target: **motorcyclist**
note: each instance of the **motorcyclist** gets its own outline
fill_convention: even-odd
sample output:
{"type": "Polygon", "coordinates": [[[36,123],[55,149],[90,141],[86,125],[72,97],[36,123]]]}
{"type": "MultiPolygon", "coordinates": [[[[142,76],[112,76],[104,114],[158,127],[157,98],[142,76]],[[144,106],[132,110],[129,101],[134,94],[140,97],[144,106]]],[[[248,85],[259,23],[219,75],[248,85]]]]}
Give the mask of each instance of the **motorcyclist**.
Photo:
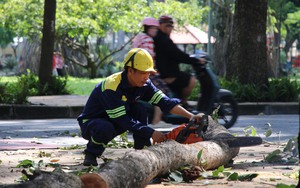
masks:
{"type": "MultiPolygon", "coordinates": [[[[157,35],[159,24],[158,20],[154,18],[150,17],[145,17],[142,22],[143,30],[144,31],[140,33],[135,36],[132,43],[131,48],[142,48],[148,51],[152,57],[155,62],[155,54],[154,47],[155,49],[153,38],[157,35]]],[[[166,84],[164,80],[161,79],[158,73],[150,74],[150,78],[154,85],[158,88],[165,94],[170,97],[170,90],[166,84]]],[[[159,107],[155,106],[154,109],[154,113],[153,118],[151,123],[154,125],[160,122],[162,118],[162,112],[159,107]]]]}
{"type": "Polygon", "coordinates": [[[174,22],[173,18],[167,15],[162,15],[159,19],[160,24],[158,33],[154,39],[155,50],[156,56],[155,61],[156,59],[156,66],[159,72],[162,79],[166,82],[170,89],[174,92],[176,96],[182,100],[182,104],[185,108],[190,109],[190,107],[187,103],[187,100],[191,93],[194,87],[196,82],[196,78],[190,74],[179,70],[179,63],[191,64],[189,65],[195,65],[201,63],[201,60],[190,56],[179,49],[173,41],[171,40],[170,35],[172,31],[174,26],[173,27],[174,22]]]}

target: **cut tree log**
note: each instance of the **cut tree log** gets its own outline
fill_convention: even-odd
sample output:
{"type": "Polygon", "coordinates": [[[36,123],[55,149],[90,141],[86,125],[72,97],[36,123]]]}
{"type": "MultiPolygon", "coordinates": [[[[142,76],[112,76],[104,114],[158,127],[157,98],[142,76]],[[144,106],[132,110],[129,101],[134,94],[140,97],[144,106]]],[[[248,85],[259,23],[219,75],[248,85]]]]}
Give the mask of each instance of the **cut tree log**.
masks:
{"type": "Polygon", "coordinates": [[[240,148],[230,148],[226,143],[219,139],[215,140],[213,139],[220,137],[233,137],[227,129],[213,121],[214,120],[209,116],[209,125],[203,136],[205,141],[187,145],[180,144],[175,141],[171,140],[164,143],[152,146],[142,150],[137,150],[126,153],[125,156],[117,160],[110,162],[100,169],[97,173],[85,174],[80,177],[86,188],[98,187],[103,188],[117,188],[121,187],[128,188],[132,188],[145,187],[150,180],[157,176],[167,174],[169,170],[176,169],[185,165],[198,165],[201,163],[197,158],[199,151],[202,150],[202,155],[201,160],[205,162],[204,169],[214,169],[227,163],[238,154],[240,148]]]}
{"type": "Polygon", "coordinates": [[[64,173],[63,171],[56,171],[52,173],[42,173],[32,180],[24,183],[5,186],[7,188],[27,187],[34,188],[42,187],[45,188],[66,188],[70,187],[75,188],[80,188],[84,186],[86,188],[134,188],[145,187],[151,179],[157,176],[167,174],[169,170],[176,169],[184,165],[199,165],[200,163],[197,157],[200,150],[202,150],[202,155],[201,160],[206,162],[202,167],[207,170],[216,168],[227,163],[238,154],[240,148],[230,148],[226,143],[219,139],[215,140],[213,139],[220,137],[232,137],[228,130],[213,121],[214,120],[209,116],[209,125],[203,136],[205,141],[187,145],[181,144],[173,140],[169,141],[146,148],[148,149],[130,151],[121,158],[108,163],[101,168],[97,173],[88,173],[78,177],[74,175],[64,173]]]}

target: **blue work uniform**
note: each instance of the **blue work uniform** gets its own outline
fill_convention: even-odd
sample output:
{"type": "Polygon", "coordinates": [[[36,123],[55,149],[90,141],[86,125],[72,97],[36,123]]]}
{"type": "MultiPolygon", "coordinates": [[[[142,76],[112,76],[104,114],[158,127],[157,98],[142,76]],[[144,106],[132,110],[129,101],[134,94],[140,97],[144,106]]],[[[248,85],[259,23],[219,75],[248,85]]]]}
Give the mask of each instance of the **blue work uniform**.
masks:
{"type": "Polygon", "coordinates": [[[141,149],[145,146],[150,146],[151,144],[150,139],[154,131],[151,127],[147,126],[147,113],[145,108],[142,104],[138,102],[140,100],[145,101],[153,105],[159,106],[163,112],[168,112],[176,105],[180,102],[178,99],[170,99],[153,85],[149,78],[143,87],[134,87],[130,86],[127,77],[127,71],[125,71],[113,74],[98,84],[93,90],[88,99],[83,111],[77,119],[80,126],[83,138],[89,140],[85,151],[94,155],[99,156],[105,151],[105,145],[118,135],[123,134],[126,130],[133,132],[134,144],[134,149],[141,149]]]}

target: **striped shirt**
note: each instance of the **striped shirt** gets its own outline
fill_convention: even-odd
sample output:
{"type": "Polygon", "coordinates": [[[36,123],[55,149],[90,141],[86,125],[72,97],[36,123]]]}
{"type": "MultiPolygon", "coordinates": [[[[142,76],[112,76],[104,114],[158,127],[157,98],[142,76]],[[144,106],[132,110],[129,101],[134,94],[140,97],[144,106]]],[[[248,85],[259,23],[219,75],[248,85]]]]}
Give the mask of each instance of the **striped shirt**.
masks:
{"type": "Polygon", "coordinates": [[[133,40],[132,46],[130,47],[135,48],[142,48],[148,51],[152,57],[154,62],[155,58],[154,43],[154,42],[153,38],[150,36],[144,33],[141,33],[137,35],[136,36],[133,40]]]}

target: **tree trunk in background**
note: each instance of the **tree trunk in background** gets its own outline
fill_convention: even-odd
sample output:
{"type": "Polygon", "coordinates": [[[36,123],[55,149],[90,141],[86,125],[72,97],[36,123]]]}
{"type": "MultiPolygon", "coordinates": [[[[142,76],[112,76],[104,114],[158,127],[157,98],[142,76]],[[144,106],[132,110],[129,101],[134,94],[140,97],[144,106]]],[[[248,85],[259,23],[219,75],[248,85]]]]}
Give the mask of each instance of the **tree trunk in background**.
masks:
{"type": "Polygon", "coordinates": [[[46,84],[47,83],[52,86],[52,71],[53,55],[55,31],[55,20],[56,4],[56,0],[45,0],[44,11],[43,33],[42,42],[41,53],[41,57],[39,71],[39,79],[42,85],[46,84]]]}
{"type": "Polygon", "coordinates": [[[134,187],[137,188],[146,186],[150,180],[159,175],[167,174],[170,170],[179,168],[185,165],[200,165],[197,156],[200,150],[202,150],[201,160],[205,161],[203,168],[207,170],[216,168],[227,163],[238,154],[240,148],[231,148],[225,143],[220,140],[218,142],[213,138],[224,137],[232,137],[232,135],[222,126],[214,122],[214,121],[210,116],[209,121],[209,126],[207,130],[204,134],[204,140],[210,139],[211,140],[186,145],[180,144],[173,140],[141,150],[137,150],[129,152],[123,157],[117,160],[111,162],[102,167],[97,173],[91,173],[85,174],[80,177],[86,188],[98,187],[101,188],[117,188],[121,187],[126,188],[130,188],[134,187]]]}
{"type": "Polygon", "coordinates": [[[232,7],[233,3],[232,2],[227,0],[223,2],[223,4],[219,3],[213,4],[214,14],[213,26],[214,30],[213,36],[216,37],[216,41],[213,46],[213,63],[214,69],[217,75],[221,76],[225,76],[226,74],[226,69],[229,53],[229,46],[228,48],[230,37],[231,37],[232,19],[233,18],[232,11],[232,7]]]}
{"type": "Polygon", "coordinates": [[[267,0],[248,1],[244,0],[236,0],[234,17],[233,20],[233,26],[232,39],[230,43],[230,52],[228,64],[227,68],[227,72],[226,79],[236,78],[243,84],[254,84],[258,86],[268,83],[267,70],[266,34],[267,5],[267,0]]]}

